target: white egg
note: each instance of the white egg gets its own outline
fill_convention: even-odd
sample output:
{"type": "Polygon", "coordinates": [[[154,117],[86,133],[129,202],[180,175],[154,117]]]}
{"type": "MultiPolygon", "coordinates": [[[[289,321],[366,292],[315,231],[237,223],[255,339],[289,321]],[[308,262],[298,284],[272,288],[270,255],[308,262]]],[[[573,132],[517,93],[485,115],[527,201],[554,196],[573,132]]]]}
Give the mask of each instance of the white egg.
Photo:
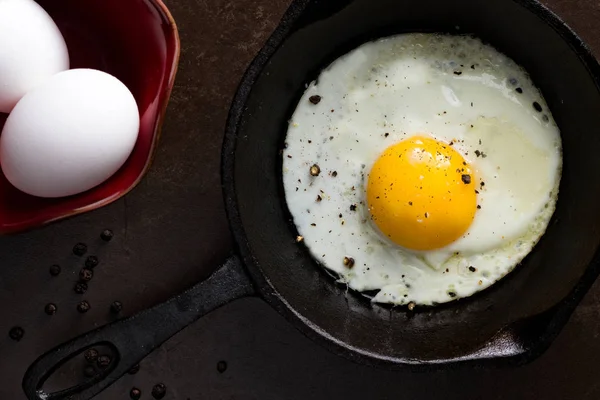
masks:
{"type": "MultiPolygon", "coordinates": [[[[376,291],[373,302],[431,305],[469,296],[488,287],[511,271],[532,249],[543,234],[555,209],[562,166],[560,133],[542,96],[525,71],[509,58],[475,38],[426,34],[405,34],[367,43],[337,60],[322,72],[317,80],[308,86],[290,121],[283,158],[283,180],[287,204],[303,241],[317,261],[340,276],[340,280],[359,291],[376,291]],[[477,207],[467,229],[449,244],[424,250],[415,250],[401,246],[389,239],[375,222],[368,206],[366,189],[372,166],[391,145],[424,135],[450,147],[460,154],[477,178],[471,185],[476,194],[477,207]],[[317,164],[321,171],[317,177],[310,174],[310,167],[317,164]]],[[[432,189],[423,184],[425,192],[432,189]]]]}
{"type": "Polygon", "coordinates": [[[91,189],[108,179],[125,163],[132,151],[137,139],[140,123],[138,107],[132,94],[126,86],[116,78],[104,72],[88,69],[75,69],[59,73],[24,96],[9,115],[0,138],[0,161],[3,173],[14,186],[24,192],[35,196],[52,198],[73,195],[91,189]]]}
{"type": "Polygon", "coordinates": [[[42,83],[53,75],[69,68],[69,57],[66,44],[57,26],[44,9],[32,0],[0,0],[0,112],[9,113],[19,100],[30,90],[42,83]]]}

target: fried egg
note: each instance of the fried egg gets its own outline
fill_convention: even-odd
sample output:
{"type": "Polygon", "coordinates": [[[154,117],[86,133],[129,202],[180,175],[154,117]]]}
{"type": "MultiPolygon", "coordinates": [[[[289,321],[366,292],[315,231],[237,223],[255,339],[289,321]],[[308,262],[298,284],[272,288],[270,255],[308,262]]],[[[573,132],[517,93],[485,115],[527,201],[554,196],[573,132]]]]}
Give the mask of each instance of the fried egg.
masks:
{"type": "Polygon", "coordinates": [[[402,34],[367,43],[334,61],[306,89],[289,122],[283,155],[282,173],[287,205],[302,241],[316,261],[351,288],[369,294],[374,302],[415,305],[434,305],[469,296],[494,284],[517,266],[542,237],[556,208],[562,165],[561,135],[544,99],[525,70],[508,57],[474,37],[431,34],[402,34]]]}

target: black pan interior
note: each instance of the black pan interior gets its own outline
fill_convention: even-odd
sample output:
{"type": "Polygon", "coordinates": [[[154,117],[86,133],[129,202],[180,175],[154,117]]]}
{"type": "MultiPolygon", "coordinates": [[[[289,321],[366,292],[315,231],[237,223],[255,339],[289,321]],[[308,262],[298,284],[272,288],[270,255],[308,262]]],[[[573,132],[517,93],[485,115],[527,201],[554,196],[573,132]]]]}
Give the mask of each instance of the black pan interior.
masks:
{"type": "Polygon", "coordinates": [[[267,300],[313,338],[332,344],[335,350],[350,357],[376,363],[413,363],[521,355],[530,352],[556,334],[574,306],[598,274],[596,254],[600,238],[600,96],[598,88],[598,66],[582,43],[553,15],[538,4],[528,0],[428,0],[410,1],[388,0],[330,0],[323,2],[299,1],[293,5],[274,37],[248,73],[260,72],[251,88],[242,86],[240,92],[250,91],[246,104],[236,104],[241,117],[226,139],[225,149],[234,149],[231,171],[224,169],[226,186],[229,181],[236,193],[226,193],[233,229],[247,266],[267,300]],[[290,221],[281,187],[280,154],[288,119],[305,87],[331,61],[365,41],[395,33],[413,31],[472,33],[493,45],[526,68],[544,95],[561,130],[564,149],[564,168],[557,210],[547,232],[534,250],[514,272],[488,290],[468,300],[415,313],[373,305],[360,296],[338,286],[312,259],[303,247],[295,243],[296,231],[290,221]],[[261,66],[260,57],[273,56],[261,66]],[[490,348],[485,346],[493,337],[496,343],[490,348]]]}

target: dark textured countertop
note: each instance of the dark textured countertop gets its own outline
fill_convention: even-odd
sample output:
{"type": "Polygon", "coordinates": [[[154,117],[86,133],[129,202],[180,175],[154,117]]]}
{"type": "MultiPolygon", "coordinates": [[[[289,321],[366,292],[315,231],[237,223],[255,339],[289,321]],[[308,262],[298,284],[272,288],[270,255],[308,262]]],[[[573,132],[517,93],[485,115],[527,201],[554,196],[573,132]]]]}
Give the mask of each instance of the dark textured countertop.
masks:
{"type": "MultiPolygon", "coordinates": [[[[25,399],[20,386],[25,369],[38,355],[69,338],[110,321],[109,306],[116,299],[124,304],[123,317],[165,300],[203,278],[231,251],[231,241],[221,196],[219,170],[221,141],[230,100],[245,68],[277,24],[290,0],[169,0],[168,5],[179,25],[182,43],[181,64],[157,158],[145,180],[129,195],[106,208],[32,232],[0,239],[0,352],[0,399],[25,399]],[[87,294],[76,295],[72,289],[83,260],[71,254],[76,242],[85,242],[101,260],[87,294]],[[13,324],[25,327],[25,337],[17,344],[6,335],[13,324]],[[110,243],[102,243],[98,236],[104,228],[114,229],[115,237],[110,243]],[[93,306],[87,314],[76,313],[76,304],[84,298],[93,306]],[[52,264],[61,264],[63,273],[54,279],[47,271],[52,264]],[[49,302],[57,303],[58,311],[54,316],[45,315],[44,306],[49,302]]],[[[600,281],[592,288],[550,350],[534,363],[517,369],[452,371],[429,373],[388,372],[353,364],[325,351],[301,335],[267,305],[256,299],[240,300],[213,313],[181,332],[143,361],[139,373],[126,376],[96,398],[100,400],[127,399],[132,386],[142,389],[142,399],[150,399],[152,385],[162,381],[167,387],[167,399],[356,399],[366,397],[374,399],[600,399],[600,381],[596,368],[600,355],[600,281]],[[227,361],[227,370],[218,372],[217,362],[227,361]]],[[[595,53],[600,56],[600,2],[593,0],[548,0],[544,1],[587,41],[595,53]]]]}

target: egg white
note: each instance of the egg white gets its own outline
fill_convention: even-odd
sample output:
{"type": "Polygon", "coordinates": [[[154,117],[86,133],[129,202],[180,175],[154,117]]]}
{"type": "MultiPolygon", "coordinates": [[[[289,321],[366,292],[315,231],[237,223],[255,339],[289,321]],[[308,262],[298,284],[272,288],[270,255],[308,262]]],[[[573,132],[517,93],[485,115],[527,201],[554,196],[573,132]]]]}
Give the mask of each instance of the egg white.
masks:
{"type": "Polygon", "coordinates": [[[404,34],[367,43],[335,61],[308,86],[290,121],[283,158],[283,180],[287,204],[303,241],[317,261],[340,276],[340,280],[359,291],[378,290],[372,301],[387,303],[431,305],[469,296],[488,287],[511,271],[531,250],[543,234],[555,209],[562,165],[560,133],[544,100],[526,72],[513,61],[493,48],[472,37],[428,34],[404,34]],[[365,188],[371,166],[388,146],[415,135],[423,134],[453,145],[474,168],[479,209],[471,226],[461,238],[442,249],[420,252],[405,249],[387,240],[372,224],[366,203],[365,188]],[[317,164],[322,172],[317,176],[310,175],[310,166],[317,164]],[[317,105],[310,101],[311,96],[321,96],[317,105]],[[355,264],[350,268],[344,258],[352,258],[355,264]]]}

